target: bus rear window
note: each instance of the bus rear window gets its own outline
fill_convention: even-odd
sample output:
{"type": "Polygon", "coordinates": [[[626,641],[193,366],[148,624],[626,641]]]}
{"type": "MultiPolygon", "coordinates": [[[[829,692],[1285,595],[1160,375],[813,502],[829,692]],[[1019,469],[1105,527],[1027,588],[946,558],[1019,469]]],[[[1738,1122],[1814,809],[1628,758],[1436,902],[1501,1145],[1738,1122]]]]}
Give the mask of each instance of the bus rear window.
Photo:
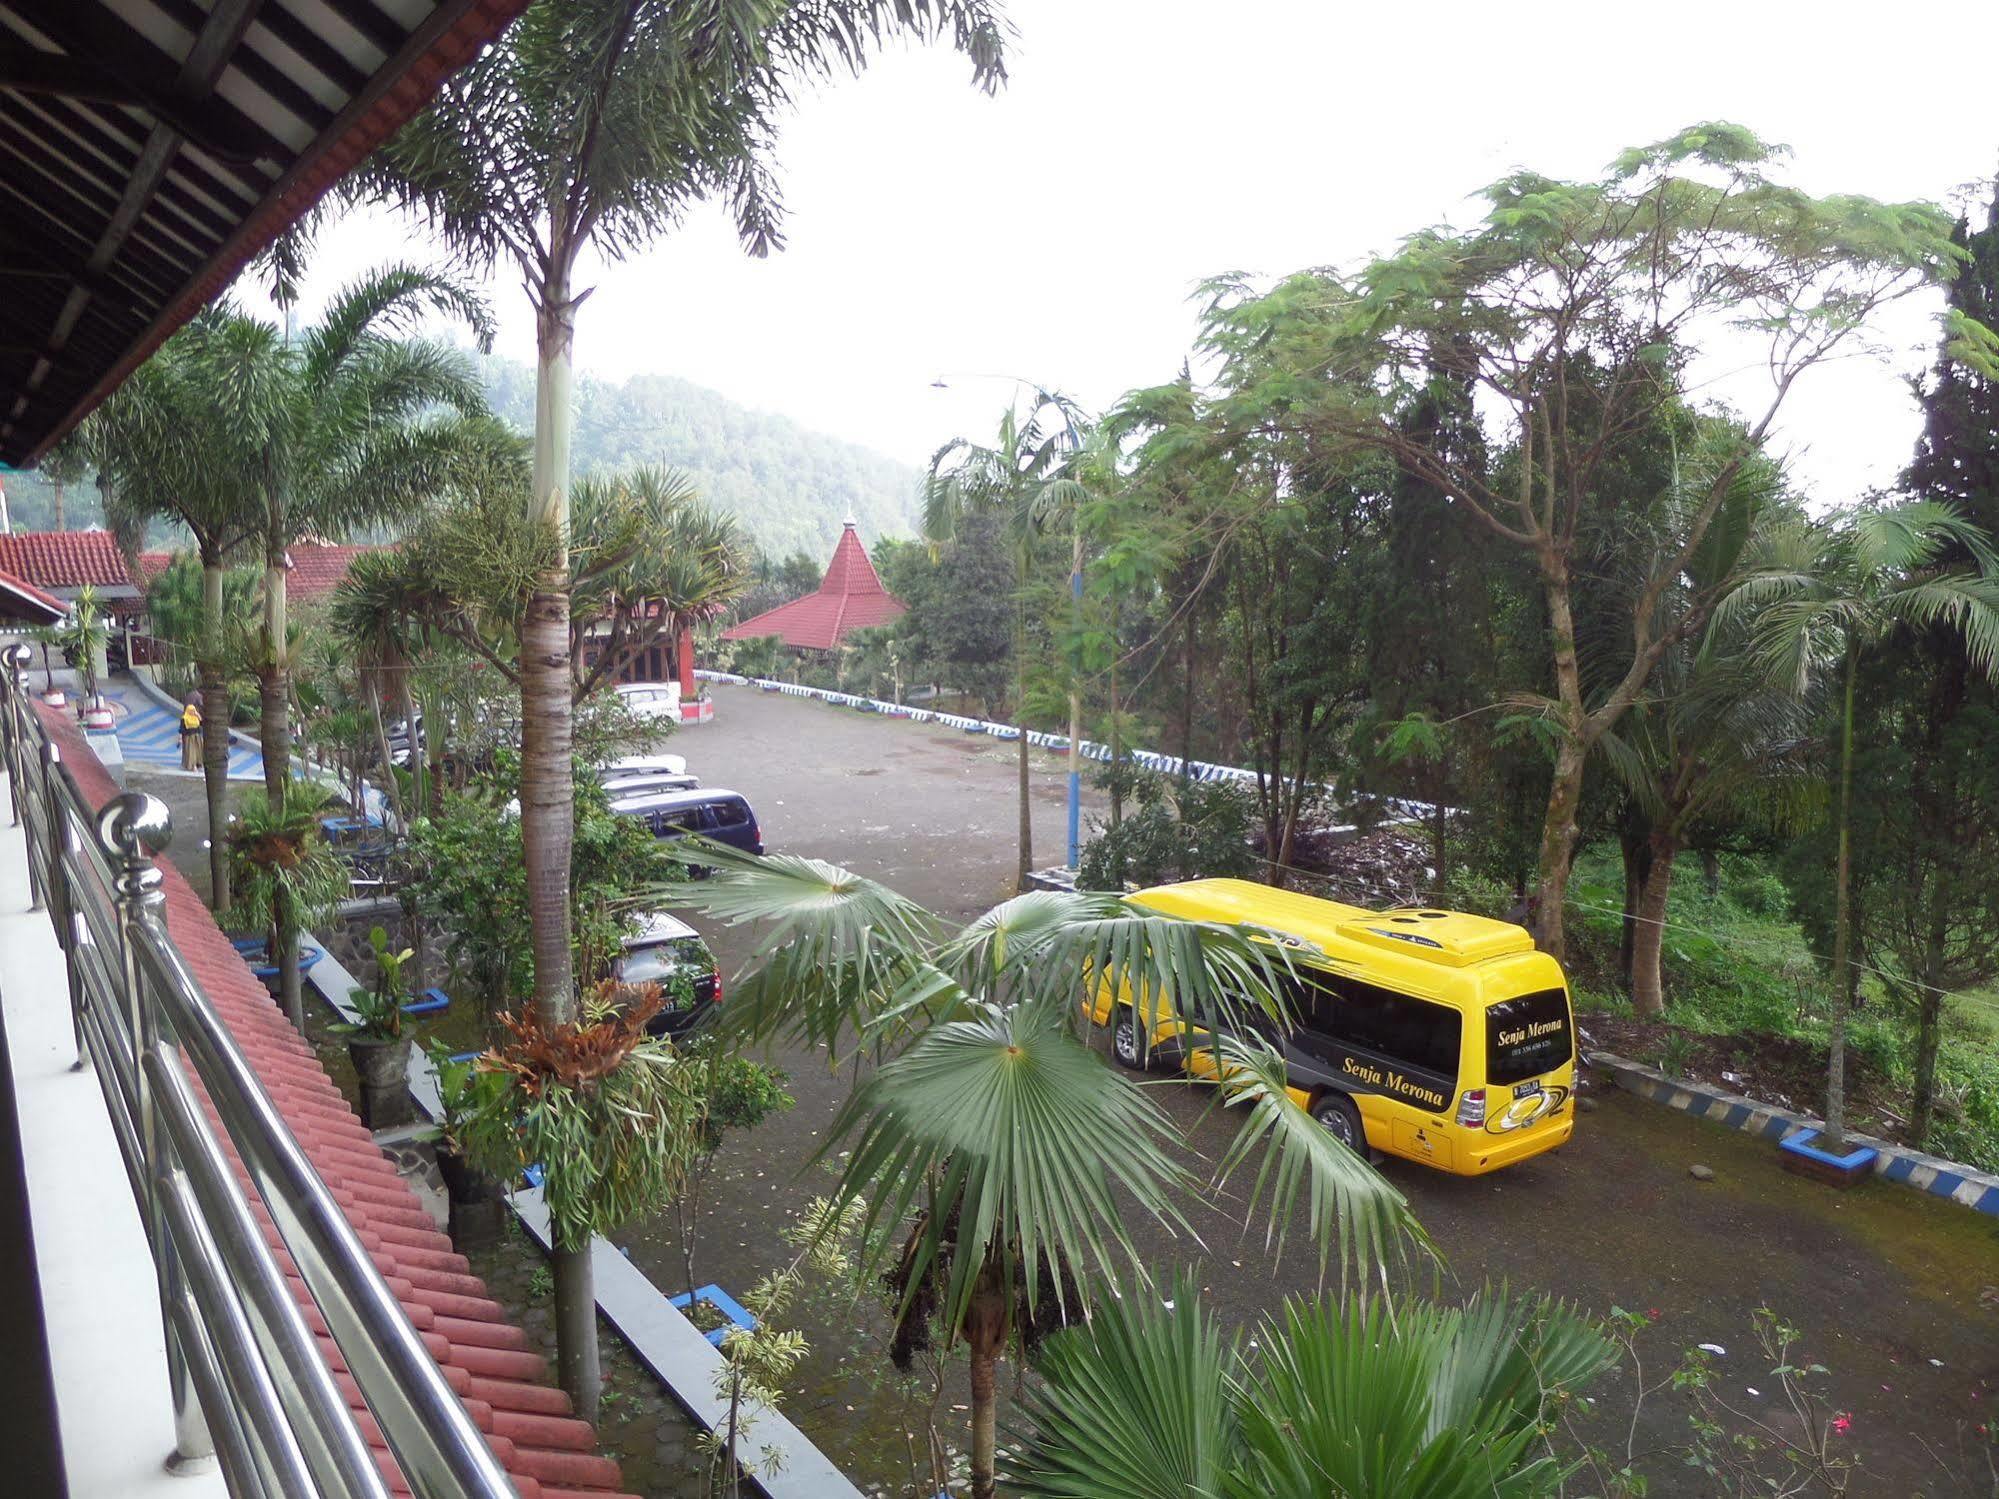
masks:
{"type": "Polygon", "coordinates": [[[1567,998],[1561,989],[1550,989],[1493,1004],[1487,1009],[1487,1082],[1503,1086],[1540,1076],[1569,1063],[1574,1053],[1567,998]]]}

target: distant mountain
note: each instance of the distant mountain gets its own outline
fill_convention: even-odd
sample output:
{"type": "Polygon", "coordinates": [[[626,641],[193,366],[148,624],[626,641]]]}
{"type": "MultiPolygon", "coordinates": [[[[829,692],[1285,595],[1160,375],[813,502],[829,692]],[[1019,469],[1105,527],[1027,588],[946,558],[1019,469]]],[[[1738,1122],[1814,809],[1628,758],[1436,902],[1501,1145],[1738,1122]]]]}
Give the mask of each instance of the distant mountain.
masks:
{"type": "MultiPolygon", "coordinates": [[[[671,376],[645,375],[619,383],[584,376],[577,380],[572,460],[579,475],[639,463],[663,464],[685,471],[709,506],[733,514],[767,555],[781,558],[800,549],[818,558],[830,557],[846,515],[856,516],[865,541],[915,534],[920,522],[919,471],[862,447],[806,429],[784,417],[743,407],[716,392],[671,376]]],[[[490,403],[499,415],[526,433],[533,429],[534,372],[529,365],[489,356],[480,361],[490,403]]]]}

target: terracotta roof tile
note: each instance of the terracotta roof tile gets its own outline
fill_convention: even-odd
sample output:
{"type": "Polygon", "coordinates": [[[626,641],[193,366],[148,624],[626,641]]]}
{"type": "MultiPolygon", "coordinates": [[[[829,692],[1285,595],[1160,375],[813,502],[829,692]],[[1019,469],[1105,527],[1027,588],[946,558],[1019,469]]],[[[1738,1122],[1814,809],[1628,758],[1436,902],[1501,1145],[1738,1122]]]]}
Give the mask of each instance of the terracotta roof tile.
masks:
{"type": "MultiPolygon", "coordinates": [[[[617,1463],[598,1454],[593,1428],[572,1417],[568,1396],[548,1383],[546,1361],[533,1352],[429,1216],[340,1095],[307,1043],[293,1030],[169,859],[161,859],[166,920],[175,944],[348,1218],[443,1372],[525,1499],[614,1495],[623,1482],[617,1463]]],[[[393,1493],[409,1492],[320,1317],[225,1134],[218,1132],[257,1220],[393,1493]]],[[[99,807],[118,791],[67,713],[43,709],[44,728],[62,745],[64,762],[89,804],[99,807]]]]}
{"type": "Polygon", "coordinates": [[[776,635],[795,648],[830,650],[853,630],[888,623],[908,612],[905,605],[885,590],[852,521],[848,521],[818,591],[736,624],[721,634],[724,640],[741,640],[776,635]]]}
{"type": "Polygon", "coordinates": [[[0,568],[41,588],[76,588],[87,584],[98,587],[133,586],[126,564],[110,532],[100,529],[76,531],[24,532],[0,536],[0,568]]]}

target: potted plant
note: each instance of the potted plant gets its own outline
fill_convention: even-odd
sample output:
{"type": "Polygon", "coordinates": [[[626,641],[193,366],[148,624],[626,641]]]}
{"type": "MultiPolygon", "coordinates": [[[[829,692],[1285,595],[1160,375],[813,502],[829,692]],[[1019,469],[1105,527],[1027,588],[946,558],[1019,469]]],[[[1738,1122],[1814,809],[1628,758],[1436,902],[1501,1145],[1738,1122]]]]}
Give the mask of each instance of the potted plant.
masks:
{"type": "Polygon", "coordinates": [[[469,1124],[483,1112],[493,1107],[508,1084],[505,1072],[483,1065],[481,1056],[454,1056],[444,1042],[433,1039],[426,1048],[434,1069],[441,1109],[436,1139],[436,1159],[448,1199],[448,1232],[459,1251],[489,1245],[498,1239],[504,1209],[505,1185],[496,1175],[474,1163],[464,1144],[469,1124]]]}
{"type": "Polygon", "coordinates": [[[548,1024],[535,1007],[498,1017],[503,1039],[477,1063],[499,1075],[501,1085],[463,1120],[462,1145],[471,1162],[506,1181],[517,1181],[530,1167],[538,1167],[550,1227],[561,1382],[584,1420],[595,1418],[600,1383],[591,1266],[592,1238],[664,1209],[678,1190],[697,1140],[703,1103],[700,1069],[677,1054],[670,1040],[648,1036],[645,1026],[662,1008],[658,985],[627,986],[606,980],[584,994],[578,1020],[548,1024]]]}
{"type": "Polygon", "coordinates": [[[114,714],[98,692],[97,663],[108,641],[109,629],[102,616],[94,588],[86,584],[79,590],[68,618],[60,628],[64,647],[72,655],[82,680],[83,694],[82,720],[86,729],[111,729],[115,722],[114,714]]]}
{"type": "Polygon", "coordinates": [[[52,648],[61,648],[65,642],[63,628],[58,625],[34,626],[29,632],[29,639],[40,648],[45,677],[45,687],[41,698],[48,706],[61,707],[67,704],[66,694],[54,681],[50,653],[52,648]]]}
{"type": "Polygon", "coordinates": [[[404,967],[413,956],[413,949],[392,950],[382,926],[370,930],[369,940],[376,966],[376,980],[371,988],[354,987],[348,996],[357,1018],[332,1025],[330,1030],[347,1038],[348,1051],[360,1084],[360,1113],[363,1123],[372,1130],[409,1122],[414,1115],[406,1079],[416,1024],[402,1009],[410,999],[403,977],[404,967]]]}

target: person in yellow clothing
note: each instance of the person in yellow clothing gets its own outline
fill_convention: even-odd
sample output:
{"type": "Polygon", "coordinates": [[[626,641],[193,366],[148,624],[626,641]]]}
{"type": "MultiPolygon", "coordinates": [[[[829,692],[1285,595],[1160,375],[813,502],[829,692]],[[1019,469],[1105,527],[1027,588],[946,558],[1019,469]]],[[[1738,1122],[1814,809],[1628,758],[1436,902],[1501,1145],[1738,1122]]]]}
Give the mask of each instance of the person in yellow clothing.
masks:
{"type": "Polygon", "coordinates": [[[184,702],[179,721],[182,769],[192,771],[202,767],[203,722],[197,694],[190,693],[184,702]]]}

